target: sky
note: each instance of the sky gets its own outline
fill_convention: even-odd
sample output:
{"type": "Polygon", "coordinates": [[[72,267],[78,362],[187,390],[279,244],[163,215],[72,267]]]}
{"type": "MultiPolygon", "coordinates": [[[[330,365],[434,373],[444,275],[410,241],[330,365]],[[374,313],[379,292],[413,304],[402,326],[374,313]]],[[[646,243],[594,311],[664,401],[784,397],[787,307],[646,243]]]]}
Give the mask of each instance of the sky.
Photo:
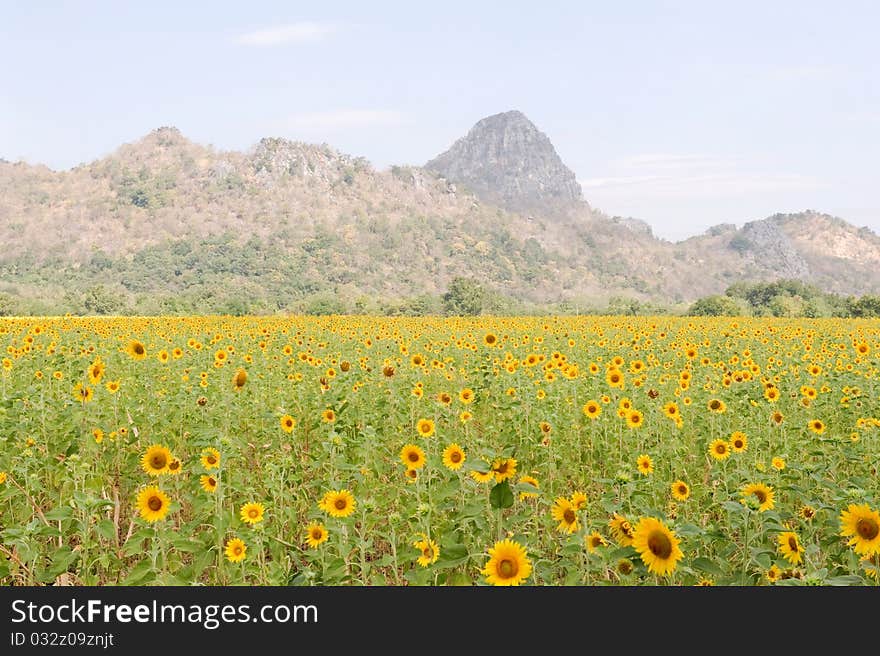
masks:
{"type": "Polygon", "coordinates": [[[167,2],[0,0],[0,157],[63,170],[99,158],[163,125],[177,126],[190,140],[224,150],[246,150],[267,135],[330,145],[349,154],[365,157],[380,169],[396,164],[422,164],[446,149],[482,117],[515,108],[525,113],[549,138],[582,185],[586,201],[609,215],[642,218],[657,235],[675,242],[720,223],[741,224],[780,212],[823,211],[880,233],[880,11],[874,1],[743,0],[733,3],[685,1],[545,2],[333,2],[259,1],[167,2]]]}

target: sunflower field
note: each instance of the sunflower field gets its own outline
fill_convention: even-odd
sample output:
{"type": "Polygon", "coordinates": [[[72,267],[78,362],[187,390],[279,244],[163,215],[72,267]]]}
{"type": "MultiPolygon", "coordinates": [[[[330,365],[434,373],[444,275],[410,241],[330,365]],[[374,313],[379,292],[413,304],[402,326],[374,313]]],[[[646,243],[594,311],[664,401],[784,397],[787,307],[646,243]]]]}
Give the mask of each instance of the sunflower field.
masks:
{"type": "Polygon", "coordinates": [[[880,585],[880,320],[641,317],[380,318],[376,317],[160,317],[68,318],[0,318],[0,583],[7,585],[858,585],[880,585]]]}

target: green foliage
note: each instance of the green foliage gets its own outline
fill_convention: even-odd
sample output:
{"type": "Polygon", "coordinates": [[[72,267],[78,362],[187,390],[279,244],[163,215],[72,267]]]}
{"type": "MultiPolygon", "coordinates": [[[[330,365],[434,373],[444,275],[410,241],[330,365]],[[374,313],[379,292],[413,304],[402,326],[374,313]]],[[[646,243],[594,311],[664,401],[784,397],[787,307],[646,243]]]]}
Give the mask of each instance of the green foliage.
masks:
{"type": "Polygon", "coordinates": [[[732,298],[718,295],[712,295],[699,299],[691,305],[686,314],[692,316],[734,316],[739,314],[739,305],[732,298]]]}
{"type": "Polygon", "coordinates": [[[447,315],[462,316],[474,316],[482,313],[486,293],[482,285],[472,278],[462,277],[455,277],[450,283],[448,290],[443,296],[443,305],[444,311],[447,315]]]}

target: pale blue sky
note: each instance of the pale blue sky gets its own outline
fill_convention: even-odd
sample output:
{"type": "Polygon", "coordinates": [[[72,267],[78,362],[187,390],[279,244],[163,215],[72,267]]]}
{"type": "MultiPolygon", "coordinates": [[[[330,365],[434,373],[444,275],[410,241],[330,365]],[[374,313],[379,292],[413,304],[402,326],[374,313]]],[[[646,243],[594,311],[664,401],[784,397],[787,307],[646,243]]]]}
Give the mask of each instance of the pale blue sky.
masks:
{"type": "Polygon", "coordinates": [[[880,3],[868,1],[608,2],[310,2],[24,1],[0,0],[0,157],[63,168],[94,160],[162,125],[176,125],[189,139],[223,149],[247,149],[264,135],[331,144],[345,152],[366,157],[380,169],[395,164],[421,164],[442,151],[483,116],[519,108],[547,135],[583,185],[586,200],[606,213],[644,218],[659,236],[677,240],[722,222],[741,224],[780,211],[821,210],[880,232],[880,3]]]}

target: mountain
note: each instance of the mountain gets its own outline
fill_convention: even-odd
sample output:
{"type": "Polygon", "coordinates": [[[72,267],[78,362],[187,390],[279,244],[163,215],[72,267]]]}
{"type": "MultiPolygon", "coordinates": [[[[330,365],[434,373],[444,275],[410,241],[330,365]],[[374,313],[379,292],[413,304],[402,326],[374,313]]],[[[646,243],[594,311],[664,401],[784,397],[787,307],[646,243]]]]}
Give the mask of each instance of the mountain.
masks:
{"type": "Polygon", "coordinates": [[[583,203],[582,191],[574,173],[565,166],[548,137],[543,133],[521,112],[514,110],[490,116],[478,121],[465,136],[456,141],[449,149],[427,163],[424,168],[435,172],[454,183],[459,184],[484,201],[513,211],[545,213],[573,208],[583,203]]]}
{"type": "Polygon", "coordinates": [[[545,308],[560,303],[597,308],[616,295],[679,307],[707,294],[721,293],[734,282],[797,278],[843,295],[880,292],[880,236],[816,211],[774,216],[737,226],[724,224],[677,244],[656,238],[646,223],[629,217],[611,217],[590,206],[547,137],[518,111],[484,118],[462,139],[424,167],[398,166],[379,171],[363,158],[343,154],[330,147],[265,137],[245,152],[224,151],[191,142],[174,127],[162,127],[96,161],[63,172],[19,162],[0,163],[0,312],[133,311],[142,313],[228,310],[262,312],[343,307],[358,312],[396,306],[427,312],[456,276],[467,276],[519,303],[514,309],[545,308]]]}

